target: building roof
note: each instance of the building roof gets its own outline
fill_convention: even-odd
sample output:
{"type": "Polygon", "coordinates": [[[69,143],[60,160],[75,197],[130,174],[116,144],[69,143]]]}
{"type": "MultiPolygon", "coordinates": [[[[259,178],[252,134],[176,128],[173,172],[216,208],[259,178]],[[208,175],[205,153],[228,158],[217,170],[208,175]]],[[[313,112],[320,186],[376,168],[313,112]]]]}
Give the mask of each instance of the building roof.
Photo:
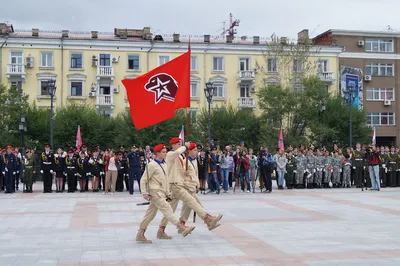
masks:
{"type": "Polygon", "coordinates": [[[400,32],[380,31],[374,31],[354,30],[334,29],[330,29],[313,38],[313,40],[317,39],[322,36],[330,33],[330,34],[334,35],[351,36],[355,36],[376,37],[400,37],[400,32]]]}

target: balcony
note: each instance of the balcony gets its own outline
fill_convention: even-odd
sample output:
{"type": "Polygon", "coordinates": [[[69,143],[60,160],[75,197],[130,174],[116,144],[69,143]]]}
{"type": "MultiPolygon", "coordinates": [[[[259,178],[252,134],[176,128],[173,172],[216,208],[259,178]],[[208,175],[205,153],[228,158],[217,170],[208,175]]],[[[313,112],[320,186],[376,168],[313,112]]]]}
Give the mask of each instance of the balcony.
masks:
{"type": "Polygon", "coordinates": [[[25,79],[26,74],[25,72],[25,68],[24,64],[8,64],[7,66],[6,75],[9,80],[12,77],[19,77],[23,79],[25,79]]]}
{"type": "Polygon", "coordinates": [[[318,74],[321,80],[322,81],[331,83],[334,82],[334,73],[332,72],[322,72],[318,73],[318,74]]]}
{"type": "Polygon", "coordinates": [[[96,105],[99,106],[109,106],[113,108],[114,105],[113,100],[113,95],[97,95],[96,98],[96,105]]]}
{"type": "Polygon", "coordinates": [[[243,81],[247,81],[254,82],[255,78],[255,72],[251,70],[246,70],[248,71],[239,71],[238,74],[238,80],[239,82],[243,81]]]}
{"type": "Polygon", "coordinates": [[[111,78],[111,80],[114,80],[114,68],[110,66],[98,66],[97,69],[97,79],[104,78],[111,78]]]}
{"type": "Polygon", "coordinates": [[[256,106],[256,99],[254,98],[244,97],[240,97],[242,98],[238,98],[238,107],[243,108],[255,108],[256,106]]]}

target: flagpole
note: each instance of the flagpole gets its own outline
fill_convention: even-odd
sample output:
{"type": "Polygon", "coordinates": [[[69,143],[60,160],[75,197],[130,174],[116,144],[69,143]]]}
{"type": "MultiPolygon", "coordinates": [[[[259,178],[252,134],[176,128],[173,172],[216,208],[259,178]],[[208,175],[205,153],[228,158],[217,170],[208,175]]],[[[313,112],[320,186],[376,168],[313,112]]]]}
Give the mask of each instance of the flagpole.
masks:
{"type": "MultiPolygon", "coordinates": [[[[186,142],[189,141],[189,133],[190,117],[190,111],[189,113],[188,108],[186,108],[186,129],[184,133],[185,133],[185,136],[186,142]]],[[[186,170],[188,169],[188,165],[189,157],[188,158],[189,152],[187,148],[186,153],[186,170]]]]}

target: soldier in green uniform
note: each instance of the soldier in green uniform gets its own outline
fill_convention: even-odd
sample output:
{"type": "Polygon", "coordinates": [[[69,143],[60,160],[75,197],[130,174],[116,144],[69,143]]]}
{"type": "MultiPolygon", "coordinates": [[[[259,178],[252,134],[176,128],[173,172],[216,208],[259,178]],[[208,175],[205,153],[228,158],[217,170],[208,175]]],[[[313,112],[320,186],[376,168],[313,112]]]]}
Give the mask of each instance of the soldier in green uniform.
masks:
{"type": "Polygon", "coordinates": [[[332,157],[329,156],[329,152],[327,149],[325,152],[325,156],[323,161],[324,167],[324,188],[328,188],[329,186],[329,182],[331,181],[332,165],[332,157]]]}
{"type": "Polygon", "coordinates": [[[290,149],[289,152],[287,154],[287,161],[286,170],[285,181],[287,188],[288,189],[292,189],[294,184],[294,175],[296,172],[296,159],[292,156],[292,152],[290,149]]]}
{"type": "Polygon", "coordinates": [[[295,187],[298,188],[304,188],[303,185],[303,179],[304,177],[307,160],[307,158],[303,155],[301,150],[298,150],[296,160],[296,166],[297,166],[295,178],[295,187]]]}
{"type": "Polygon", "coordinates": [[[307,171],[306,178],[306,185],[308,189],[309,189],[313,188],[314,178],[314,173],[316,172],[315,167],[316,169],[315,158],[315,157],[313,153],[313,149],[311,148],[310,148],[306,157],[306,173],[307,171]]]}
{"type": "Polygon", "coordinates": [[[316,154],[315,161],[316,166],[315,183],[317,188],[322,188],[323,175],[324,165],[324,158],[320,150],[318,149],[316,154]]]}
{"type": "Polygon", "coordinates": [[[359,188],[361,187],[361,184],[363,176],[364,166],[365,168],[364,160],[365,156],[363,150],[362,152],[360,143],[357,143],[356,146],[356,150],[353,150],[352,153],[352,164],[354,171],[355,169],[354,182],[356,187],[359,188]]]}
{"type": "Polygon", "coordinates": [[[388,163],[387,165],[388,169],[387,170],[387,176],[388,186],[393,187],[395,186],[396,175],[397,171],[397,154],[395,151],[395,147],[392,146],[391,149],[390,153],[387,154],[387,159],[388,163]]]}
{"type": "Polygon", "coordinates": [[[24,184],[25,188],[23,192],[24,193],[32,193],[33,179],[33,177],[36,172],[36,164],[35,159],[32,155],[32,151],[28,149],[26,152],[26,156],[24,156],[23,160],[22,160],[24,172],[24,184]]]}
{"type": "Polygon", "coordinates": [[[387,171],[387,169],[386,167],[388,162],[387,155],[385,152],[385,149],[382,145],[380,149],[377,147],[378,156],[379,162],[379,170],[381,183],[381,187],[386,187],[387,183],[386,175],[387,171]]]}

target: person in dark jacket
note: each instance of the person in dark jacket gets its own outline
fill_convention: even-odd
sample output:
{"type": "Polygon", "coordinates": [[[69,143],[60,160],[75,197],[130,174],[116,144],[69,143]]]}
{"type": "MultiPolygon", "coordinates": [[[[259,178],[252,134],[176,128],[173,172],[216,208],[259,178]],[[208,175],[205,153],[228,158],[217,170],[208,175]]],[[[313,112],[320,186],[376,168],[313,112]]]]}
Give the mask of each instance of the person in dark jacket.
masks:
{"type": "Polygon", "coordinates": [[[57,152],[54,156],[54,160],[55,166],[54,168],[56,176],[56,193],[61,193],[64,181],[64,179],[65,155],[62,147],[58,147],[57,152]]]}
{"type": "Polygon", "coordinates": [[[246,181],[247,191],[249,193],[251,188],[250,187],[249,177],[250,163],[249,158],[247,155],[245,150],[243,150],[239,156],[239,158],[237,162],[238,168],[238,173],[240,177],[241,187],[241,192],[244,192],[245,188],[245,183],[246,181]]]}
{"type": "Polygon", "coordinates": [[[127,161],[123,159],[123,151],[119,151],[118,153],[117,151],[118,159],[118,173],[116,185],[116,191],[119,192],[123,192],[124,188],[124,176],[127,166],[127,161]]]}
{"type": "Polygon", "coordinates": [[[207,166],[206,170],[208,175],[208,179],[207,180],[209,189],[210,189],[209,193],[214,193],[216,189],[216,194],[220,194],[220,186],[217,174],[217,164],[218,162],[216,158],[216,154],[217,148],[213,146],[212,151],[208,153],[207,158],[207,166]]]}
{"type": "Polygon", "coordinates": [[[50,151],[51,147],[51,145],[46,143],[45,147],[45,151],[41,153],[40,162],[41,169],[40,171],[43,176],[43,184],[44,188],[43,193],[52,193],[52,187],[54,168],[54,154],[50,151]]]}
{"type": "Polygon", "coordinates": [[[14,193],[14,187],[15,183],[13,177],[16,173],[17,169],[17,159],[13,152],[12,153],[12,149],[11,145],[6,147],[7,152],[3,158],[4,163],[3,166],[2,172],[4,177],[5,177],[5,188],[6,186],[5,194],[9,194],[14,193]]]}
{"type": "Polygon", "coordinates": [[[77,187],[77,175],[78,171],[77,160],[78,160],[74,153],[74,149],[69,149],[65,159],[65,167],[64,171],[67,175],[68,193],[74,193],[77,187]]]}
{"type": "Polygon", "coordinates": [[[80,191],[81,193],[85,192],[85,188],[89,178],[88,163],[88,159],[87,159],[85,151],[81,151],[79,154],[80,157],[79,158],[77,161],[78,169],[78,174],[80,187],[80,191]]]}
{"type": "Polygon", "coordinates": [[[131,148],[131,152],[127,154],[128,163],[129,167],[128,172],[129,170],[129,193],[132,195],[134,192],[134,181],[136,178],[139,188],[139,192],[140,190],[141,169],[141,155],[138,148],[136,146],[132,146],[131,148]]]}

